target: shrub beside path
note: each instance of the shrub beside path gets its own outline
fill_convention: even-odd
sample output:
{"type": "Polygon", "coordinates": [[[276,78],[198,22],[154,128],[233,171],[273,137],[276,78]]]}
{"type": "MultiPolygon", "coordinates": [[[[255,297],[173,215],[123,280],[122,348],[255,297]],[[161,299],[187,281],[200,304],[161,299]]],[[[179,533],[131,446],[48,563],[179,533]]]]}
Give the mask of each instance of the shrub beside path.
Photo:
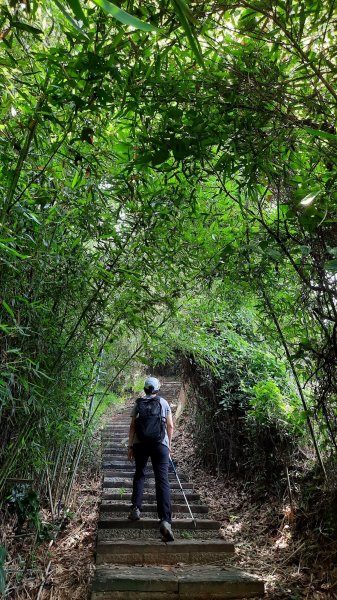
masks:
{"type": "MultiPolygon", "coordinates": [[[[156,510],[154,477],[151,465],[148,466],[148,475],[145,488],[142,520],[133,522],[126,519],[130,506],[134,466],[127,462],[128,433],[130,406],[126,406],[102,431],[103,465],[103,491],[98,523],[95,576],[92,583],[91,600],[177,600],[181,598],[190,598],[201,600],[262,597],[265,583],[258,578],[226,564],[226,558],[234,553],[234,544],[223,539],[219,532],[220,523],[208,517],[208,509],[185,476],[179,476],[196,521],[192,520],[178,483],[173,472],[169,474],[172,494],[174,542],[164,543],[160,538],[156,510]]],[[[175,407],[180,391],[180,382],[170,381],[162,384],[161,394],[175,407]]]]}

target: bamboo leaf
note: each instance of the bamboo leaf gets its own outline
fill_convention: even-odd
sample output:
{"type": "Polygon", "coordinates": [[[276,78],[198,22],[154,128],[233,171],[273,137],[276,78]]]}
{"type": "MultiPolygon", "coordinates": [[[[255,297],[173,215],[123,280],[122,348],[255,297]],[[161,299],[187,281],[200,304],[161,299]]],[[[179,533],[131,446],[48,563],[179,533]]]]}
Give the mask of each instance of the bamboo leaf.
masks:
{"type": "Polygon", "coordinates": [[[326,132],[318,129],[315,129],[305,126],[302,128],[308,133],[314,136],[315,137],[319,137],[319,138],[337,142],[337,135],[326,132]]]}
{"type": "Polygon", "coordinates": [[[337,273],[337,259],[332,259],[334,260],[327,261],[325,264],[325,269],[330,272],[333,273],[337,273]]]}
{"type": "Polygon", "coordinates": [[[15,316],[14,312],[10,306],[9,306],[5,300],[3,300],[2,303],[7,312],[9,313],[11,317],[15,320],[15,316]]]}
{"type": "Polygon", "coordinates": [[[26,259],[29,258],[29,255],[25,255],[18,252],[14,249],[0,242],[0,248],[1,248],[13,255],[17,257],[22,259],[26,259]]]}
{"type": "Polygon", "coordinates": [[[107,13],[115,18],[115,19],[124,24],[146,32],[153,31],[157,31],[157,28],[148,23],[146,23],[135,17],[131,15],[122,9],[107,0],[92,0],[97,6],[101,8],[107,13]]]}
{"type": "Polygon", "coordinates": [[[67,4],[69,5],[73,12],[77,20],[81,21],[86,24],[88,23],[87,20],[80,3],[79,0],[67,0],[67,4]]]}
{"type": "Polygon", "coordinates": [[[40,35],[44,32],[42,30],[20,21],[14,20],[11,22],[11,26],[17,29],[23,30],[33,34],[34,35],[40,35]]]}
{"type": "Polygon", "coordinates": [[[203,67],[205,66],[200,47],[198,39],[195,36],[189,23],[190,17],[190,12],[186,4],[181,0],[172,0],[175,8],[176,13],[190,43],[192,50],[199,65],[203,67]]]}
{"type": "Polygon", "coordinates": [[[59,0],[54,0],[54,2],[66,18],[71,24],[81,35],[87,39],[89,39],[88,35],[86,33],[76,22],[71,16],[65,9],[59,0]]]}

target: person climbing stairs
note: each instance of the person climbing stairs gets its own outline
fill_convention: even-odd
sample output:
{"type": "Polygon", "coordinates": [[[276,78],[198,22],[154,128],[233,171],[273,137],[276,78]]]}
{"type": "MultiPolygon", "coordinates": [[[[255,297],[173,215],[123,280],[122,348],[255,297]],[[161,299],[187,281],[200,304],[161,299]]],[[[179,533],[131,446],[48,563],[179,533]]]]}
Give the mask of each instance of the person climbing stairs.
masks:
{"type": "MultiPolygon", "coordinates": [[[[135,520],[127,519],[131,502],[134,467],[127,459],[130,406],[125,406],[124,410],[113,419],[113,423],[102,431],[103,465],[103,491],[98,523],[96,555],[96,569],[91,588],[91,600],[177,600],[182,599],[215,600],[260,597],[264,592],[264,582],[257,577],[232,567],[226,567],[226,558],[234,553],[234,544],[221,538],[219,533],[220,523],[208,517],[208,509],[184,475],[178,474],[184,489],[183,493],[171,466],[169,474],[175,540],[165,544],[159,534],[153,468],[148,464],[144,492],[141,519],[135,520]],[[184,498],[185,494],[193,515],[193,520],[184,498]]],[[[180,391],[180,382],[167,382],[162,384],[161,393],[170,403],[176,401],[180,391]]]]}

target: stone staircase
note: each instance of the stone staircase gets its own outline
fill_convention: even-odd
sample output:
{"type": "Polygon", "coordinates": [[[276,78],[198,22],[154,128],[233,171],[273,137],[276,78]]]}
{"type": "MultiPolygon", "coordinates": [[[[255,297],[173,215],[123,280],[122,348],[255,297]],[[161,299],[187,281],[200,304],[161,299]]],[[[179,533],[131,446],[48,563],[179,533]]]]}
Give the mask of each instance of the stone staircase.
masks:
{"type": "MultiPolygon", "coordinates": [[[[127,462],[127,450],[130,406],[124,412],[115,417],[113,424],[102,431],[103,463],[103,492],[99,518],[96,554],[96,569],[91,592],[91,600],[188,600],[208,600],[236,598],[251,598],[264,594],[264,584],[259,578],[225,565],[226,557],[234,552],[234,545],[219,537],[219,523],[208,518],[208,507],[204,505],[190,483],[179,474],[195,519],[193,523],[173,471],[169,473],[173,513],[172,527],[175,535],[175,542],[163,543],[160,538],[155,497],[154,477],[151,464],[147,468],[147,481],[145,487],[142,520],[133,522],[128,520],[127,515],[130,508],[134,465],[127,462]]],[[[171,403],[177,400],[180,387],[180,382],[170,382],[162,384],[161,395],[171,403]]]]}

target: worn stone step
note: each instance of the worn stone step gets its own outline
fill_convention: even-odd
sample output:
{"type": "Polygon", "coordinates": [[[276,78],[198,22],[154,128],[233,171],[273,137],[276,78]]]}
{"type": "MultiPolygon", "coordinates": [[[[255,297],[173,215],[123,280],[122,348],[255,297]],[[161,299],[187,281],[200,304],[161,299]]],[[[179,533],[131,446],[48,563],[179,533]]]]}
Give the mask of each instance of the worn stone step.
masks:
{"type": "Polygon", "coordinates": [[[127,564],[131,565],[140,564],[168,565],[169,564],[183,563],[192,564],[209,564],[223,560],[228,555],[234,553],[234,545],[224,540],[189,540],[179,539],[166,544],[159,540],[147,540],[124,540],[104,541],[98,542],[96,553],[96,564],[127,564]]]}
{"type": "Polygon", "coordinates": [[[109,467],[109,468],[117,470],[123,470],[133,472],[135,471],[135,465],[134,463],[130,464],[123,461],[110,460],[104,459],[103,464],[104,468],[108,468],[108,465],[114,465],[109,467]]]}
{"type": "MultiPolygon", "coordinates": [[[[98,529],[155,529],[159,523],[158,519],[153,518],[143,518],[137,521],[132,521],[126,518],[108,518],[100,517],[98,523],[98,529]]],[[[190,519],[174,519],[172,522],[172,526],[175,530],[180,529],[186,530],[195,529],[204,531],[211,530],[219,530],[220,526],[219,522],[209,519],[196,519],[193,521],[190,519]]]]}
{"type": "Polygon", "coordinates": [[[127,447],[128,443],[128,436],[126,433],[125,435],[121,435],[115,436],[116,435],[102,436],[101,438],[101,442],[103,447],[108,444],[118,445],[127,447]]]}
{"type": "Polygon", "coordinates": [[[180,599],[207,600],[220,600],[232,598],[247,598],[264,594],[264,583],[256,577],[231,567],[220,567],[209,565],[186,566],[182,567],[134,566],[102,565],[97,567],[92,589],[91,600],[176,600],[180,599]]]}
{"type": "MultiPolygon", "coordinates": [[[[127,456],[127,449],[125,448],[118,452],[103,451],[102,456],[103,464],[106,462],[112,462],[120,466],[124,466],[128,469],[135,469],[135,465],[134,461],[132,462],[128,461],[127,456]]],[[[151,460],[149,457],[147,464],[148,468],[152,468],[151,460]]],[[[174,471],[169,463],[169,471],[173,473],[174,471]]],[[[177,472],[179,473],[179,469],[176,467],[177,472]]]]}
{"type": "MultiPolygon", "coordinates": [[[[120,479],[129,480],[133,480],[134,471],[126,472],[119,470],[111,470],[107,468],[103,468],[103,476],[105,477],[114,478],[118,477],[120,479]]],[[[145,481],[148,480],[155,480],[154,472],[150,470],[146,475],[145,481]]],[[[178,481],[173,474],[169,474],[169,479],[170,485],[178,481]]],[[[184,488],[191,488],[191,484],[185,481],[180,480],[184,488]]]]}
{"type": "MultiPolygon", "coordinates": [[[[126,480],[125,478],[113,477],[104,477],[103,483],[103,487],[108,488],[121,488],[128,489],[133,487],[132,479],[126,480]]],[[[155,480],[147,478],[145,480],[145,488],[155,488],[155,480]]],[[[175,480],[170,483],[170,489],[180,489],[179,485],[175,480]]],[[[194,491],[192,487],[189,483],[188,486],[184,486],[184,491],[185,493],[194,491]]]]}
{"type": "MultiPolygon", "coordinates": [[[[125,464],[130,467],[130,466],[134,468],[134,462],[130,463],[128,460],[127,456],[128,456],[127,448],[126,447],[115,451],[105,450],[103,450],[102,455],[103,461],[108,460],[114,461],[118,463],[120,462],[125,464]]],[[[149,466],[151,464],[151,460],[149,457],[148,462],[149,466]]]]}
{"type": "MultiPolygon", "coordinates": [[[[130,463],[127,461],[118,460],[118,461],[114,459],[113,460],[109,460],[105,459],[103,463],[104,467],[107,467],[107,465],[113,465],[110,469],[116,469],[128,471],[133,472],[135,471],[135,465],[134,463],[130,463]]],[[[150,461],[149,460],[147,467],[147,468],[152,470],[152,466],[150,461]]],[[[173,473],[173,469],[169,468],[169,473],[173,473]]],[[[180,478],[180,474],[179,472],[179,476],[180,478]]]]}
{"type": "MultiPolygon", "coordinates": [[[[129,489],[122,493],[120,492],[115,492],[108,488],[103,490],[102,500],[123,500],[131,502],[132,493],[129,489]]],[[[146,502],[154,502],[156,499],[155,493],[153,491],[152,493],[145,490],[144,492],[143,499],[146,502]]],[[[197,502],[201,499],[197,493],[185,493],[188,501],[191,502],[197,502]]],[[[180,490],[171,490],[171,500],[180,500],[183,496],[180,490]]]]}
{"type": "Polygon", "coordinates": [[[104,448],[102,452],[103,456],[113,455],[114,456],[119,456],[123,458],[127,455],[128,450],[127,446],[117,446],[119,447],[111,448],[104,448]]]}
{"type": "MultiPolygon", "coordinates": [[[[118,512],[128,510],[129,506],[126,502],[112,503],[108,501],[102,501],[100,505],[100,512],[118,512]]],[[[192,513],[199,513],[208,514],[208,507],[204,505],[200,504],[190,504],[190,506],[192,513]]],[[[189,515],[189,510],[186,504],[180,503],[172,503],[172,511],[179,513],[188,513],[189,515]]],[[[154,503],[151,504],[147,503],[143,503],[142,510],[144,513],[149,512],[157,512],[157,505],[154,503]]]]}
{"type": "Polygon", "coordinates": [[[127,431],[119,433],[105,433],[105,434],[101,436],[101,440],[102,444],[106,444],[108,443],[115,444],[119,444],[123,442],[128,443],[129,439],[129,435],[127,431]]]}
{"type": "MultiPolygon", "coordinates": [[[[130,510],[130,506],[124,506],[123,510],[116,512],[110,511],[106,511],[100,512],[100,518],[104,520],[115,519],[122,519],[123,521],[128,518],[128,515],[130,510]]],[[[172,521],[174,525],[176,519],[187,521],[191,521],[191,516],[189,512],[176,512],[172,511],[172,521]]],[[[158,512],[155,510],[150,512],[146,512],[142,511],[142,520],[156,520],[158,528],[159,527],[158,512]]],[[[195,520],[201,520],[206,519],[208,515],[204,513],[196,512],[197,513],[192,513],[195,520]]]]}
{"type": "MultiPolygon", "coordinates": [[[[159,531],[159,522],[157,519],[156,526],[152,529],[123,528],[119,529],[115,528],[97,529],[97,540],[100,541],[127,540],[155,539],[162,541],[162,537],[159,531]]],[[[182,539],[189,539],[187,540],[196,539],[202,540],[209,539],[223,539],[220,530],[207,530],[207,531],[199,529],[190,529],[186,528],[180,529],[174,529],[174,534],[175,540],[182,539]]]]}
{"type": "MultiPolygon", "coordinates": [[[[126,466],[125,469],[111,469],[105,465],[105,461],[103,464],[104,474],[108,477],[107,472],[113,473],[115,475],[121,477],[125,477],[129,478],[134,475],[135,469],[135,465],[130,466],[126,466]]],[[[146,476],[154,477],[154,472],[151,464],[148,464],[146,471],[146,476]]],[[[169,476],[176,478],[176,477],[173,471],[169,469],[169,476]]],[[[187,480],[183,475],[179,474],[179,479],[182,481],[187,480]]]]}
{"type": "MultiPolygon", "coordinates": [[[[129,467],[128,465],[125,469],[112,469],[108,466],[103,463],[103,468],[104,476],[111,477],[117,476],[119,477],[132,478],[135,472],[135,465],[129,467]]],[[[154,472],[150,463],[147,468],[145,473],[147,477],[154,478],[154,472]]],[[[169,470],[169,478],[177,481],[176,475],[174,473],[170,468],[169,470]]],[[[182,483],[189,483],[184,475],[179,474],[179,478],[182,483]]]]}
{"type": "Polygon", "coordinates": [[[108,435],[107,434],[111,435],[116,434],[124,434],[124,433],[128,434],[129,430],[129,425],[124,425],[126,426],[112,427],[106,427],[102,432],[102,434],[108,435]]]}
{"type": "Polygon", "coordinates": [[[128,424],[130,423],[130,413],[134,405],[134,404],[133,400],[130,405],[126,410],[123,415],[121,415],[117,418],[115,418],[109,422],[110,423],[105,424],[104,429],[117,426],[128,424]]]}
{"type": "Polygon", "coordinates": [[[125,424],[130,422],[130,413],[134,405],[134,401],[132,400],[130,404],[126,409],[124,413],[117,418],[112,419],[112,420],[105,424],[104,429],[106,428],[118,426],[125,424]]]}

